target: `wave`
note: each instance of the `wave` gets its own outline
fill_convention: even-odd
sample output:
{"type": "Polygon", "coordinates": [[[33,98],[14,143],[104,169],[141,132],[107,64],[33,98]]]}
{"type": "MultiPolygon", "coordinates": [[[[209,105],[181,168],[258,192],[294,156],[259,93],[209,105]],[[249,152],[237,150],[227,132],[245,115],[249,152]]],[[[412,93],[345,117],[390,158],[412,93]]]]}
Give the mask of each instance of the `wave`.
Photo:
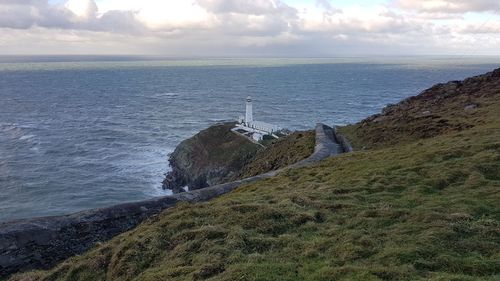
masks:
{"type": "Polygon", "coordinates": [[[19,140],[30,140],[36,137],[35,135],[31,134],[26,134],[28,135],[24,135],[19,138],[19,140]]]}
{"type": "Polygon", "coordinates": [[[161,93],[155,94],[152,96],[151,97],[151,98],[155,98],[170,97],[176,97],[180,95],[179,93],[171,92],[164,92],[166,93],[161,93]]]}
{"type": "Polygon", "coordinates": [[[163,189],[164,188],[158,187],[154,187],[151,189],[146,191],[145,194],[152,197],[165,196],[171,195],[173,194],[172,191],[163,189]]]}
{"type": "MultiPolygon", "coordinates": [[[[227,122],[231,122],[235,120],[224,118],[208,118],[209,123],[214,123],[227,122]]],[[[200,122],[195,122],[195,124],[196,124],[200,122]]]]}
{"type": "Polygon", "coordinates": [[[3,131],[9,131],[20,127],[19,126],[17,123],[0,123],[0,130],[3,131]]]}
{"type": "Polygon", "coordinates": [[[32,128],[28,126],[23,126],[16,123],[0,123],[0,130],[3,134],[2,135],[7,137],[13,140],[17,140],[28,143],[33,145],[37,145],[39,143],[38,142],[34,140],[36,139],[36,135],[28,132],[29,131],[27,130],[32,128]]]}

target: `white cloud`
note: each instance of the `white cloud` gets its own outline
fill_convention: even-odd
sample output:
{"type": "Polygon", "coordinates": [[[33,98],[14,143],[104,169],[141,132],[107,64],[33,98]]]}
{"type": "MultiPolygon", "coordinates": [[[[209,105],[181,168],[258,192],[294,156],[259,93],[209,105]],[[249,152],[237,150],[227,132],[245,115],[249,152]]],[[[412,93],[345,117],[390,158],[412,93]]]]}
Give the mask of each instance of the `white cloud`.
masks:
{"type": "Polygon", "coordinates": [[[168,28],[166,29],[179,28],[201,28],[210,26],[213,24],[213,20],[210,14],[201,7],[193,2],[187,1],[157,1],[145,0],[147,1],[142,1],[141,6],[137,8],[137,13],[138,19],[148,27],[155,29],[168,28]]]}
{"type": "Polygon", "coordinates": [[[370,6],[348,5],[340,9],[327,0],[304,2],[290,6],[279,0],[125,0],[69,0],[61,4],[51,4],[46,0],[0,0],[0,53],[30,52],[55,53],[127,53],[179,55],[310,55],[369,54],[434,53],[459,52],[472,44],[485,41],[485,36],[489,36],[488,45],[480,48],[486,53],[500,54],[499,35],[499,17],[491,14],[500,5],[499,1],[478,0],[474,1],[444,0],[395,0],[389,5],[370,6]],[[471,11],[490,11],[489,21],[468,20],[464,14],[471,11]]]}
{"type": "Polygon", "coordinates": [[[83,19],[87,19],[95,17],[97,13],[98,9],[97,5],[96,4],[93,0],[70,0],[66,2],[65,7],[79,18],[83,19]]]}
{"type": "Polygon", "coordinates": [[[275,14],[280,13],[281,11],[289,9],[289,7],[278,1],[264,0],[241,0],[237,1],[225,0],[198,0],[197,3],[208,11],[212,12],[216,14],[227,13],[231,13],[250,14],[254,15],[275,14]]]}

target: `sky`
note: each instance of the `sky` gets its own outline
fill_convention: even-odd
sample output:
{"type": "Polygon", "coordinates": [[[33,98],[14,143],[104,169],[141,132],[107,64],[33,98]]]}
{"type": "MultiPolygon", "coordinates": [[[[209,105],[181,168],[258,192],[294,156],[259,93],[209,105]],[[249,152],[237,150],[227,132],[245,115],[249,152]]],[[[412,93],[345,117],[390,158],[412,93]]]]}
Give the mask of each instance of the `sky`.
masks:
{"type": "Polygon", "coordinates": [[[500,55],[500,0],[165,0],[0,0],[0,55],[153,55],[179,57],[309,57],[433,55],[500,55]]]}

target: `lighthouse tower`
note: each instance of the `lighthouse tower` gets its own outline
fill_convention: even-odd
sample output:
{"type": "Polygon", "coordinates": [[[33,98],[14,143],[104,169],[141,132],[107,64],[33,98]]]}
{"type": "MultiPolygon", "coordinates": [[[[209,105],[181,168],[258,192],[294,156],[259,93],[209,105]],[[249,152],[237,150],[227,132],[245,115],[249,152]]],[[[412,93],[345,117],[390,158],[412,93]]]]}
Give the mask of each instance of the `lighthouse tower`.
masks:
{"type": "Polygon", "coordinates": [[[250,126],[253,121],[253,112],[252,103],[252,99],[249,95],[246,99],[246,111],[245,122],[247,126],[250,126]]]}

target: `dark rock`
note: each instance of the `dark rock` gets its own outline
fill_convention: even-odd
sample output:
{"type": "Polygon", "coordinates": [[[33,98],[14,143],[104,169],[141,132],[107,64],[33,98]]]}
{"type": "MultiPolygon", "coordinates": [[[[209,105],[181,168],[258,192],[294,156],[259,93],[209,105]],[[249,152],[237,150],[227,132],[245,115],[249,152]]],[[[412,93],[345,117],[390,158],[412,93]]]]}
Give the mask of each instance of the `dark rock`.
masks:
{"type": "Polygon", "coordinates": [[[164,189],[170,189],[175,193],[184,192],[184,187],[194,190],[222,183],[227,181],[244,166],[247,161],[254,156],[261,147],[247,139],[230,131],[235,125],[234,121],[229,123],[217,124],[206,129],[179,144],[171,155],[169,159],[171,170],[166,176],[162,184],[164,189]]]}

